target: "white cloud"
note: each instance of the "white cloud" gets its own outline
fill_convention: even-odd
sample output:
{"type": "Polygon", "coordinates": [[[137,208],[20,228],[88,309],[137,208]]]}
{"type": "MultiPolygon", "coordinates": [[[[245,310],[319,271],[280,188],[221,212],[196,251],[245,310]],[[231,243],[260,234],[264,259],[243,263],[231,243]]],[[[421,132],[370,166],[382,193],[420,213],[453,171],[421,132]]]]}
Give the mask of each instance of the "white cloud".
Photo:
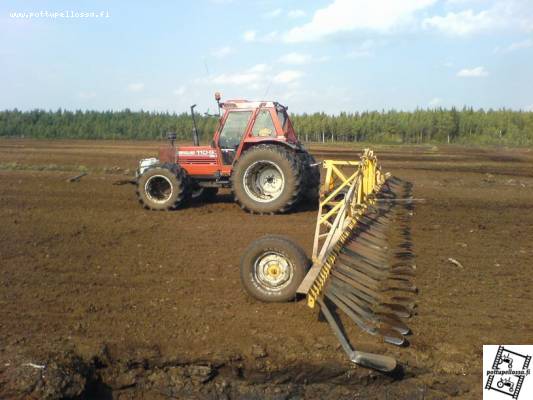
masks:
{"type": "Polygon", "coordinates": [[[224,46],[222,47],[221,47],[212,51],[211,54],[215,57],[219,58],[223,58],[235,52],[234,51],[230,46],[224,46]]]}
{"type": "Polygon", "coordinates": [[[451,12],[443,16],[435,16],[430,18],[426,18],[423,22],[423,27],[428,28],[434,28],[450,35],[466,35],[492,29],[498,23],[489,11],[482,11],[476,14],[471,10],[467,10],[456,13],[451,12]]]}
{"type": "Polygon", "coordinates": [[[300,9],[295,9],[293,10],[289,10],[287,14],[288,17],[293,19],[300,18],[306,16],[306,12],[300,9]]]}
{"type": "Polygon", "coordinates": [[[282,10],[281,8],[277,8],[262,15],[266,18],[273,18],[277,17],[282,14],[282,10]]]}
{"type": "Polygon", "coordinates": [[[485,0],[446,0],[446,3],[452,5],[460,5],[470,3],[478,3],[482,1],[487,1],[485,0]]]}
{"type": "Polygon", "coordinates": [[[533,47],[533,39],[528,39],[521,41],[512,43],[508,46],[502,49],[498,48],[496,52],[502,51],[505,52],[510,52],[522,49],[530,48],[533,47]]]}
{"type": "Polygon", "coordinates": [[[282,84],[284,87],[295,88],[299,83],[299,79],[304,75],[302,71],[289,69],[280,71],[274,71],[270,65],[264,64],[258,64],[244,70],[236,72],[219,74],[219,75],[196,79],[194,83],[199,84],[215,85],[222,89],[229,86],[237,86],[242,93],[242,88],[255,91],[260,90],[264,91],[267,87],[268,89],[272,83],[277,84],[280,88],[282,84]]]}
{"type": "Polygon", "coordinates": [[[273,81],[273,82],[278,83],[285,83],[283,84],[291,83],[299,79],[304,75],[301,71],[293,70],[284,70],[286,71],[282,71],[274,76],[273,81]]]}
{"type": "Polygon", "coordinates": [[[143,90],[145,86],[144,83],[137,82],[139,83],[132,83],[128,84],[127,89],[128,91],[133,92],[139,92],[143,90]]]}
{"type": "Polygon", "coordinates": [[[273,31],[261,36],[258,36],[257,31],[245,31],[243,37],[245,42],[251,42],[249,43],[256,42],[267,43],[271,43],[276,40],[279,36],[279,35],[278,31],[273,31]]]}
{"type": "Polygon", "coordinates": [[[458,77],[470,78],[474,78],[487,77],[489,74],[487,70],[482,66],[479,66],[474,68],[468,69],[461,69],[457,74],[458,77]]]}
{"type": "Polygon", "coordinates": [[[257,34],[257,32],[253,30],[249,30],[244,32],[243,37],[246,42],[251,42],[255,41],[257,34]]]}
{"type": "Polygon", "coordinates": [[[429,107],[435,107],[441,104],[442,104],[442,99],[438,97],[434,97],[436,98],[431,99],[428,104],[429,107]]]}
{"type": "Polygon", "coordinates": [[[286,64],[293,65],[302,65],[310,63],[313,59],[311,55],[307,54],[292,52],[293,53],[289,53],[282,56],[279,61],[286,64]]]}
{"type": "Polygon", "coordinates": [[[366,40],[363,42],[354,49],[347,54],[346,57],[349,58],[355,59],[356,58],[360,58],[369,57],[373,55],[373,50],[376,45],[376,43],[372,40],[366,40]]]}
{"type": "Polygon", "coordinates": [[[437,0],[335,0],[330,5],[316,11],[309,23],[294,28],[285,33],[284,40],[293,43],[298,42],[315,41],[336,33],[358,30],[367,30],[383,32],[387,32],[413,21],[414,13],[434,4],[437,0]]]}
{"type": "Polygon", "coordinates": [[[184,95],[186,91],[186,87],[184,86],[180,86],[180,87],[174,90],[173,93],[178,96],[180,96],[184,95]]]}
{"type": "Polygon", "coordinates": [[[251,84],[255,82],[258,77],[256,73],[246,72],[241,73],[229,74],[222,74],[215,77],[212,80],[213,83],[223,85],[240,85],[251,84]]]}
{"type": "MultiPolygon", "coordinates": [[[[531,7],[531,0],[492,0],[488,1],[475,1],[478,10],[466,9],[450,12],[442,16],[434,16],[424,19],[422,25],[426,28],[435,29],[450,35],[461,36],[484,32],[505,31],[514,31],[533,32],[533,7],[531,7]],[[479,5],[483,5],[484,9],[479,10],[479,5]]],[[[457,9],[463,3],[467,1],[453,1],[457,9]]],[[[467,3],[473,3],[473,0],[467,3]]]]}
{"type": "Polygon", "coordinates": [[[260,36],[259,36],[257,31],[246,31],[243,35],[244,40],[247,42],[253,42],[270,43],[275,41],[279,37],[279,33],[276,31],[272,31],[264,35],[260,36]]]}
{"type": "Polygon", "coordinates": [[[248,70],[251,72],[255,72],[262,73],[267,72],[271,70],[271,67],[266,64],[257,64],[255,65],[248,70]]]}
{"type": "Polygon", "coordinates": [[[209,82],[219,85],[241,85],[256,86],[263,82],[267,80],[264,75],[272,68],[265,64],[258,64],[244,71],[236,73],[225,74],[221,74],[208,79],[209,82]]]}
{"type": "Polygon", "coordinates": [[[279,34],[277,31],[273,31],[259,38],[258,41],[265,43],[269,43],[273,42],[278,38],[279,34]]]}
{"type": "Polygon", "coordinates": [[[528,39],[518,42],[512,43],[508,48],[509,51],[513,51],[515,50],[533,47],[533,39],[528,39]]]}
{"type": "Polygon", "coordinates": [[[528,111],[533,112],[533,104],[531,104],[527,106],[523,109],[526,111],[528,111]]]}
{"type": "Polygon", "coordinates": [[[258,78],[257,74],[248,72],[243,73],[227,74],[222,74],[215,77],[212,80],[213,83],[221,85],[242,85],[251,84],[255,82],[258,78]]]}

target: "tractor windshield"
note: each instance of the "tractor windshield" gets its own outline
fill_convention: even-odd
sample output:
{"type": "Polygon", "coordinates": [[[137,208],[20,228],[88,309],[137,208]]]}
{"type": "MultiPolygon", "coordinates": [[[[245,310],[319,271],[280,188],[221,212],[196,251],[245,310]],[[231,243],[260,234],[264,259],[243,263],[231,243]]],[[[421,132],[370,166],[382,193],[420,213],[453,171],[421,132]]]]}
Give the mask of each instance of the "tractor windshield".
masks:
{"type": "Polygon", "coordinates": [[[238,147],[245,132],[252,112],[250,111],[236,111],[232,112],[229,112],[219,138],[219,147],[226,149],[234,149],[238,147]]]}

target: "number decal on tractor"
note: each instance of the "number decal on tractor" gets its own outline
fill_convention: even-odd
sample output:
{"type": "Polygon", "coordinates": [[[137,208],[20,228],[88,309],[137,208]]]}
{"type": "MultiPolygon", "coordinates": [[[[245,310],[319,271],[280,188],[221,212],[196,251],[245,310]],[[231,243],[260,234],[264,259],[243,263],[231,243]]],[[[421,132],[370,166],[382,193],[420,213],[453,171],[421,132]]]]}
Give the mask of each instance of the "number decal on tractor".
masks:
{"type": "Polygon", "coordinates": [[[214,150],[207,150],[201,149],[203,150],[179,150],[178,152],[178,156],[206,156],[210,158],[216,158],[217,156],[216,151],[214,150]]]}

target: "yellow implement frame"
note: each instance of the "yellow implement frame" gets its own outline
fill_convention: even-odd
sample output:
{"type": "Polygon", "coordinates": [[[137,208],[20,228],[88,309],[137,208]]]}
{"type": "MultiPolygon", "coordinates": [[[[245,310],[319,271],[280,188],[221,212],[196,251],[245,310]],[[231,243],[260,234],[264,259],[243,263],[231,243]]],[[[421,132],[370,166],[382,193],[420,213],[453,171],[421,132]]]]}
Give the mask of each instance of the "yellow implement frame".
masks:
{"type": "Polygon", "coordinates": [[[327,280],[331,268],[341,247],[357,223],[358,218],[369,205],[373,203],[373,195],[385,181],[386,177],[382,172],[376,156],[372,150],[365,149],[359,161],[350,161],[328,160],[323,161],[323,167],[325,171],[325,179],[322,186],[312,256],[313,265],[299,287],[297,292],[306,294],[308,307],[313,308],[327,280]]]}

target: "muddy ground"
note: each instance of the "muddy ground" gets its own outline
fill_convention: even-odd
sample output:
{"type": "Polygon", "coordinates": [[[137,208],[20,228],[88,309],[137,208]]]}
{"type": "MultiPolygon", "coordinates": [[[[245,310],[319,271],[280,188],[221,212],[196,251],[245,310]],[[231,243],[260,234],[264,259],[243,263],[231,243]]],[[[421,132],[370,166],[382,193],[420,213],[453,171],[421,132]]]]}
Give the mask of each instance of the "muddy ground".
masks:
{"type": "MultiPolygon", "coordinates": [[[[427,201],[416,204],[412,221],[412,231],[420,292],[418,314],[410,322],[413,331],[408,348],[386,345],[346,323],[352,344],[358,349],[395,355],[403,367],[390,376],[350,365],[328,326],[301,301],[284,304],[262,304],[246,295],[239,282],[239,259],[245,247],[254,239],[268,233],[288,235],[311,253],[316,211],[309,207],[287,215],[257,216],[244,214],[225,192],[214,203],[193,205],[177,212],[148,212],[138,205],[132,185],[112,185],[132,173],[138,159],[155,153],[158,143],[136,142],[1,140],[0,153],[0,398],[203,399],[412,399],[481,398],[482,388],[482,344],[530,344],[533,330],[533,302],[530,265],[533,254],[533,152],[528,149],[463,148],[442,146],[378,147],[384,169],[413,184],[413,196],[427,201]],[[85,170],[89,174],[73,184],[65,179],[85,170]],[[449,257],[462,265],[451,264],[449,257]]],[[[360,147],[314,147],[311,151],[319,158],[357,158],[360,147]]]]}

